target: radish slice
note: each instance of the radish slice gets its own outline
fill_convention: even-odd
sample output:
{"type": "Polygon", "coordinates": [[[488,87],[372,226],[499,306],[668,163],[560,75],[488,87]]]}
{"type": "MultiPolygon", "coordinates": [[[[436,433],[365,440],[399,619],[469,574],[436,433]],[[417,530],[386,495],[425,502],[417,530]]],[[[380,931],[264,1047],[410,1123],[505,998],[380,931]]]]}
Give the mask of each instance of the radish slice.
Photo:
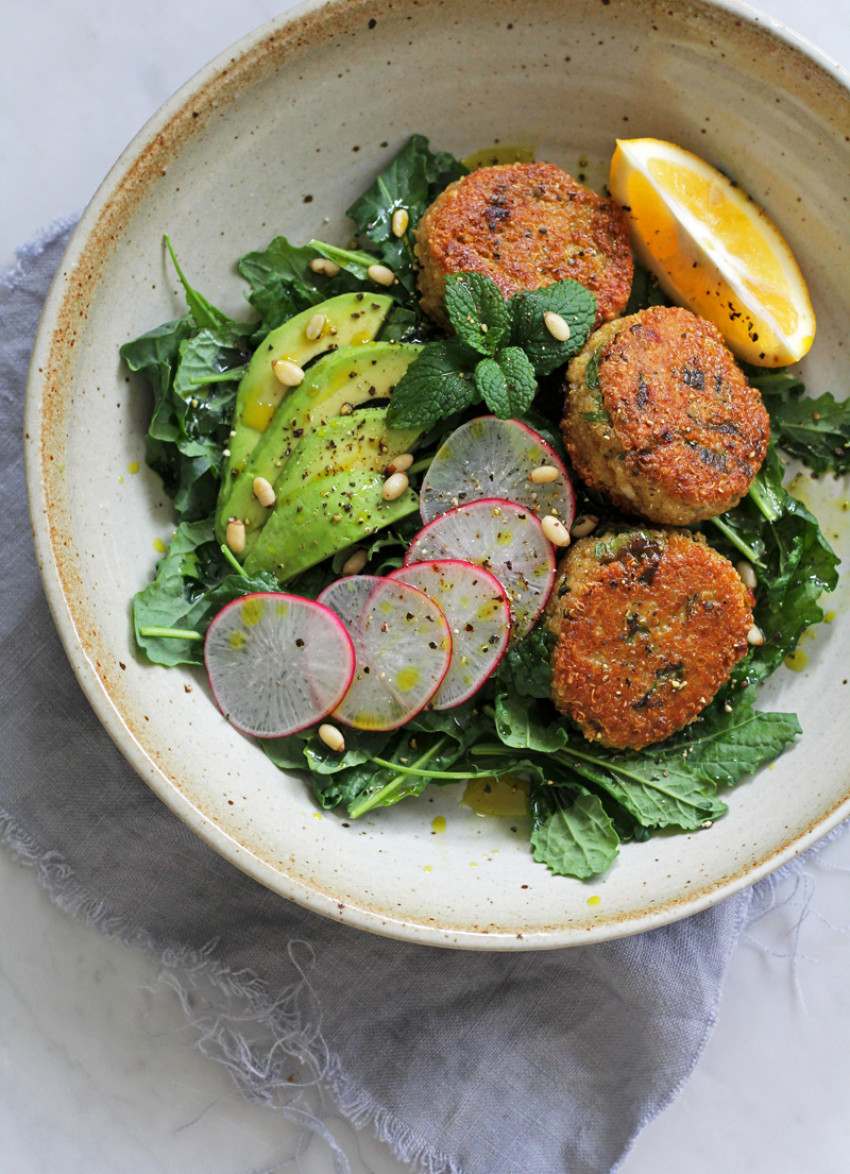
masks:
{"type": "Polygon", "coordinates": [[[502,498],[524,506],[537,516],[554,515],[568,528],[572,525],[576,509],[574,491],[566,468],[553,448],[534,431],[518,421],[490,416],[476,418],[459,427],[439,449],[425,475],[420,489],[420,512],[425,524],[453,508],[484,498],[502,498]]]}
{"type": "Polygon", "coordinates": [[[440,608],[419,589],[387,578],[366,575],[343,578],[333,583],[321,593],[318,600],[337,614],[349,632],[356,652],[356,670],[349,690],[334,709],[334,718],[357,729],[384,730],[396,728],[420,712],[436,693],[447,673],[451,660],[452,641],[448,623],[440,608]]]}
{"type": "Polygon", "coordinates": [[[447,559],[413,564],[391,571],[388,577],[420,589],[439,606],[447,618],[452,636],[452,658],[448,673],[431,702],[432,708],[440,710],[452,708],[474,695],[496,668],[508,644],[510,633],[510,607],[506,592],[496,577],[481,567],[462,560],[447,559]]]}
{"type": "Polygon", "coordinates": [[[284,593],[255,593],[234,600],[219,611],[210,624],[205,639],[204,656],[212,692],[225,717],[239,730],[258,737],[275,738],[292,734],[319,721],[335,708],[350,686],[355,670],[354,644],[337,616],[329,609],[304,598],[284,593]]]}
{"type": "Polygon", "coordinates": [[[462,559],[489,570],[504,587],[510,601],[512,618],[511,643],[528,634],[545,606],[555,579],[555,558],[552,545],[545,536],[540,523],[528,509],[509,501],[491,498],[479,500],[439,515],[416,535],[405,557],[405,565],[449,558],[462,559]]]}

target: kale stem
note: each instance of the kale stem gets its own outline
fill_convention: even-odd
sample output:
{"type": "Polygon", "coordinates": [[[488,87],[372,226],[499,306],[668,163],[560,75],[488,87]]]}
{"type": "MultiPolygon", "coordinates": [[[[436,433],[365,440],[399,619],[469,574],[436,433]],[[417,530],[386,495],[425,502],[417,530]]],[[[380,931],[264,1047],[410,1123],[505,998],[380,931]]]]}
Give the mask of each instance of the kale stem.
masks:
{"type": "Polygon", "coordinates": [[[781,515],[781,511],[777,511],[770,503],[763,491],[758,477],[756,477],[751,484],[748,495],[768,522],[772,523],[777,521],[781,515]]]}
{"type": "Polygon", "coordinates": [[[749,560],[755,565],[764,569],[764,564],[752,548],[742,540],[728,524],[722,520],[722,517],[717,516],[707,519],[717,527],[738,550],[749,560]]]}
{"type": "Polygon", "coordinates": [[[408,475],[416,474],[427,470],[430,466],[433,460],[433,454],[422,458],[411,466],[407,471],[408,475]]]}
{"type": "Polygon", "coordinates": [[[244,567],[240,564],[226,544],[221,544],[220,548],[224,558],[233,568],[237,573],[244,577],[248,577],[244,567]]]}
{"type": "Polygon", "coordinates": [[[142,627],[138,629],[139,636],[146,638],[168,638],[181,639],[193,641],[204,641],[204,635],[194,630],[184,629],[173,629],[153,626],[151,627],[142,627]]]}
{"type": "Polygon", "coordinates": [[[413,768],[403,767],[396,763],[376,758],[371,760],[398,772],[390,781],[373,793],[351,804],[348,809],[349,818],[355,819],[378,806],[387,806],[403,797],[407,792],[398,793],[410,776],[429,777],[441,777],[437,774],[416,769],[442,750],[449,740],[447,736],[443,736],[415,760],[413,768]]]}
{"type": "Polygon", "coordinates": [[[220,372],[204,376],[195,376],[190,378],[189,382],[191,386],[200,386],[241,379],[242,375],[249,369],[247,364],[242,365],[220,372]]]}
{"type": "Polygon", "coordinates": [[[451,772],[419,769],[415,767],[403,766],[395,762],[374,756],[368,760],[380,766],[394,770],[403,775],[411,775],[428,778],[437,778],[454,781],[461,781],[469,779],[469,772],[451,772]]]}

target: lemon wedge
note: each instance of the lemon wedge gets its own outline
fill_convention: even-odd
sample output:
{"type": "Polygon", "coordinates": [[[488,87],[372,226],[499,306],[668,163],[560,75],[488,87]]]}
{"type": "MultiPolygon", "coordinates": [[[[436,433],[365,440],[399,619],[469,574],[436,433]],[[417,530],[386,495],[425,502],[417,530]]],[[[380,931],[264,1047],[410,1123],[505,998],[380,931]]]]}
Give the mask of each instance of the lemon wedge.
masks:
{"type": "Polygon", "coordinates": [[[815,333],[815,318],[804,278],[785,239],[763,211],[741,189],[699,157],[671,143],[649,138],[618,140],[610,171],[610,188],[613,198],[623,206],[632,231],[632,243],[637,260],[653,274],[670,298],[715,324],[736,356],[757,366],[778,367],[799,360],[810,349],[815,333]]]}

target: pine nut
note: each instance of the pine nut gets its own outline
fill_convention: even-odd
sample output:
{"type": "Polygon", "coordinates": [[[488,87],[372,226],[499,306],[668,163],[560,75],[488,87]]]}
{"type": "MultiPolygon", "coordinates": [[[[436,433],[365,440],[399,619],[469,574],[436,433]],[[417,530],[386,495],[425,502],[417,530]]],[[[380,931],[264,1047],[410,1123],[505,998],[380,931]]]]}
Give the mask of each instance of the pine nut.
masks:
{"type": "Polygon", "coordinates": [[[322,336],[326,322],[325,314],[317,313],[309,320],[305,328],[305,335],[308,340],[314,341],[320,339],[322,336]]]}
{"type": "Polygon", "coordinates": [[[386,266],[379,264],[373,264],[367,268],[367,276],[375,283],[385,286],[391,286],[396,280],[394,273],[386,266]]]}
{"type": "Polygon", "coordinates": [[[554,482],[559,477],[559,471],[556,466],[546,465],[541,465],[530,472],[529,479],[533,484],[538,484],[554,482]]]}
{"type": "Polygon", "coordinates": [[[385,501],[392,501],[397,499],[407,490],[409,483],[407,475],[403,472],[397,472],[390,475],[386,480],[382,488],[382,496],[385,501]]]}
{"type": "Polygon", "coordinates": [[[274,489],[271,483],[264,477],[259,476],[254,478],[252,486],[253,494],[261,505],[267,508],[273,507],[276,501],[276,497],[274,489]]]}
{"type": "Polygon", "coordinates": [[[345,741],[343,736],[338,728],[328,723],[324,723],[319,726],[318,733],[320,738],[330,750],[340,753],[345,750],[345,741]]]}
{"type": "Polygon", "coordinates": [[[287,359],[277,359],[272,362],[272,368],[275,376],[280,383],[288,387],[294,387],[299,385],[304,379],[305,375],[303,369],[295,363],[287,359]]]}
{"type": "Polygon", "coordinates": [[[566,320],[560,315],[552,311],[546,311],[543,316],[545,326],[551,335],[558,341],[564,342],[570,339],[571,333],[570,327],[566,320]]]}
{"type": "Polygon", "coordinates": [[[388,476],[396,473],[404,473],[411,467],[414,462],[414,458],[412,454],[404,453],[395,457],[386,467],[386,473],[388,476]]]}
{"type": "Polygon", "coordinates": [[[758,626],[753,625],[747,635],[747,642],[753,646],[760,646],[764,644],[764,634],[758,626]]]}
{"type": "Polygon", "coordinates": [[[343,576],[355,575],[360,573],[364,568],[368,560],[367,552],[362,548],[355,551],[350,555],[341,568],[341,572],[343,576]]]}
{"type": "Polygon", "coordinates": [[[310,269],[314,272],[330,277],[337,276],[341,271],[339,266],[335,263],[324,257],[318,257],[310,261],[310,269]]]}
{"type": "Polygon", "coordinates": [[[547,515],[542,520],[541,524],[544,535],[554,546],[565,547],[569,545],[571,540],[569,531],[559,519],[551,515],[547,515]]]}
{"type": "Polygon", "coordinates": [[[755,570],[751,563],[745,560],[741,560],[736,565],[736,569],[745,587],[751,590],[756,588],[758,581],[755,570]]]}
{"type": "Polygon", "coordinates": [[[397,237],[403,237],[408,228],[409,224],[409,214],[406,208],[399,208],[394,211],[391,222],[393,234],[397,237]]]}
{"type": "Polygon", "coordinates": [[[598,518],[593,515],[581,515],[575,519],[571,529],[571,536],[574,538],[581,538],[587,536],[594,530],[598,523],[598,518]]]}
{"type": "Polygon", "coordinates": [[[237,555],[244,552],[246,535],[244,523],[238,519],[231,519],[228,523],[225,534],[226,544],[233,554],[237,555]]]}

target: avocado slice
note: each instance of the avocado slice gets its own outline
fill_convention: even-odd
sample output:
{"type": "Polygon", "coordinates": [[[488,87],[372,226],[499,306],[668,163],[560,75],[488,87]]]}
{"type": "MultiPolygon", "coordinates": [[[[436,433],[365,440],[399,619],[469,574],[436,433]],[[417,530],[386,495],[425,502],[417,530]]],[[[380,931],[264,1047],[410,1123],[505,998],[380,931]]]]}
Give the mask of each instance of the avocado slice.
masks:
{"type": "Polygon", "coordinates": [[[326,558],[418,509],[418,495],[409,488],[395,500],[385,501],[382,496],[386,465],[396,455],[409,450],[418,438],[419,430],[391,430],[386,423],[386,408],[364,408],[321,425],[304,438],[291,461],[287,475],[277,484],[277,500],[264,526],[258,531],[243,563],[248,574],[265,570],[284,582],[326,558]]]}
{"type": "Polygon", "coordinates": [[[271,364],[279,359],[287,359],[302,367],[318,356],[342,346],[374,340],[394,301],[385,295],[348,293],[327,300],[300,313],[267,335],[254,353],[238,388],[230,440],[223,467],[221,497],[227,499],[237,474],[242,471],[256,444],[268,428],[287,389],[276,378],[271,364]],[[317,314],[322,314],[326,321],[318,339],[309,339],[305,332],[308,325],[317,314]]]}
{"type": "MultiPolygon", "coordinates": [[[[273,486],[277,495],[289,473],[294,454],[300,452],[315,426],[337,418],[345,419],[341,412],[353,412],[359,405],[389,398],[397,382],[422,349],[418,346],[395,343],[365,343],[343,347],[321,358],[306,372],[304,381],[287,395],[237,477],[228,496],[220,496],[216,519],[216,530],[219,541],[223,543],[228,521],[234,517],[242,519],[246,529],[246,556],[270,512],[256,500],[253,488],[255,479],[260,476],[273,486]]],[[[324,455],[319,452],[309,458],[319,469],[325,461],[324,455]]],[[[391,457],[407,449],[398,448],[383,459],[383,464],[368,467],[383,468],[391,457]]],[[[419,432],[405,432],[413,444],[419,432]]]]}

